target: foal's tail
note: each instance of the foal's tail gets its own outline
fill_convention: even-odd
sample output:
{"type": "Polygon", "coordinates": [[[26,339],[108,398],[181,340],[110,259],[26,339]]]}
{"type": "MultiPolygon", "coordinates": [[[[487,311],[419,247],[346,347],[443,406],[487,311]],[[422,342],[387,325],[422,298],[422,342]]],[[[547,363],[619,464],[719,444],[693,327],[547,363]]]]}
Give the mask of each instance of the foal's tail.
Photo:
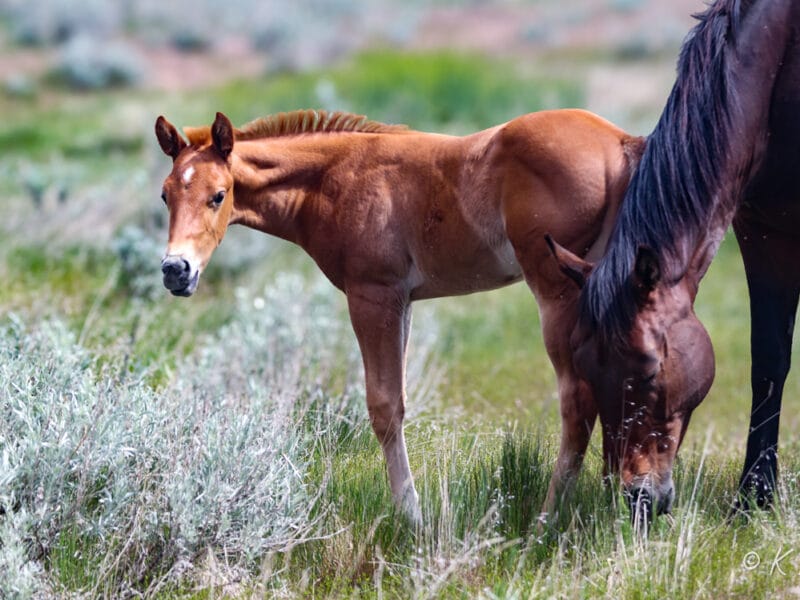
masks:
{"type": "Polygon", "coordinates": [[[625,134],[620,139],[625,167],[617,172],[611,186],[608,190],[607,205],[600,233],[584,258],[590,262],[597,262],[605,255],[606,249],[610,236],[615,225],[619,210],[632,177],[641,159],[645,149],[647,138],[639,136],[633,136],[625,134]]]}
{"type": "Polygon", "coordinates": [[[627,162],[628,170],[628,178],[632,177],[641,159],[645,149],[647,141],[647,137],[643,136],[626,136],[622,141],[623,153],[627,162]]]}

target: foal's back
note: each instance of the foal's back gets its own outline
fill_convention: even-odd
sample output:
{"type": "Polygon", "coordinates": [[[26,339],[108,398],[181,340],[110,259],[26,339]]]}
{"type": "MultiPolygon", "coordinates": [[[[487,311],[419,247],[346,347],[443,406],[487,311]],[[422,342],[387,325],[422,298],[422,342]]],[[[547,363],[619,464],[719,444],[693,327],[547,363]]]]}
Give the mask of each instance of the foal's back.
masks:
{"type": "Polygon", "coordinates": [[[639,140],[599,117],[583,110],[554,110],[532,113],[478,133],[462,137],[419,132],[382,125],[364,131],[315,131],[259,138],[237,137],[234,155],[238,202],[243,205],[247,178],[266,182],[249,186],[267,191],[255,193],[262,208],[267,194],[282,195],[284,205],[293,207],[269,218],[263,230],[270,231],[276,217],[296,216],[292,223],[292,239],[302,246],[340,290],[357,282],[371,281],[394,285],[399,296],[415,299],[456,295],[492,289],[520,280],[524,276],[536,292],[558,275],[544,240],[547,233],[557,236],[567,247],[584,257],[594,246],[600,253],[637,156],[639,140]]]}

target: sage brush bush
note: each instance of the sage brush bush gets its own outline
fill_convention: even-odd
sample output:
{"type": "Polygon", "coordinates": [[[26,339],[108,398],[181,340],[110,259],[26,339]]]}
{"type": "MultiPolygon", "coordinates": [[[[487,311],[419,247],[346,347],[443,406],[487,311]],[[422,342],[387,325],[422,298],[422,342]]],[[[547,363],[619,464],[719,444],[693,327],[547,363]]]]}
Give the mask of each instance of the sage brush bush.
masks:
{"type": "Polygon", "coordinates": [[[118,365],[106,363],[101,368],[63,325],[51,321],[32,328],[12,318],[0,336],[0,597],[22,596],[70,581],[83,592],[109,594],[153,593],[179,581],[200,581],[207,556],[226,566],[226,579],[245,582],[260,558],[271,550],[283,550],[318,534],[324,514],[316,502],[322,489],[309,483],[308,468],[321,440],[341,435],[341,427],[369,427],[363,400],[360,359],[346,319],[339,314],[330,285],[309,286],[298,277],[281,276],[260,296],[238,292],[238,316],[177,366],[172,382],[156,391],[134,378],[120,379],[118,365]],[[90,570],[89,577],[65,576],[66,568],[90,570]]]}
{"type": "Polygon", "coordinates": [[[161,271],[157,268],[158,262],[163,253],[161,246],[141,228],[133,225],[128,225],[119,232],[112,241],[111,245],[118,259],[120,268],[119,287],[124,288],[135,297],[150,300],[154,300],[163,296],[164,290],[161,277],[161,271]]]}
{"type": "Polygon", "coordinates": [[[70,39],[62,49],[58,64],[52,74],[55,79],[71,88],[82,90],[95,90],[113,87],[123,87],[135,85],[143,77],[143,66],[133,46],[121,41],[110,42],[102,39],[98,39],[88,34],[80,34],[70,39]]]}

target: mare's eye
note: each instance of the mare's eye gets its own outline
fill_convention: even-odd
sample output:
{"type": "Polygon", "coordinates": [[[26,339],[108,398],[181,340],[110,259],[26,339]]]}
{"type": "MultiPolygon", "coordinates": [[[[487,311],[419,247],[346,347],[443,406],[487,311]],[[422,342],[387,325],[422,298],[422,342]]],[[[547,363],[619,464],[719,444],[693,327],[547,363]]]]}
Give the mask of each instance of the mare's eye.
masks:
{"type": "Polygon", "coordinates": [[[215,207],[219,207],[222,203],[225,197],[225,191],[220,191],[212,196],[211,200],[211,204],[215,207]]]}
{"type": "Polygon", "coordinates": [[[652,385],[655,381],[657,374],[658,376],[658,371],[656,371],[651,374],[643,376],[641,380],[643,384],[648,385],[652,385]]]}
{"type": "Polygon", "coordinates": [[[161,198],[165,205],[166,203],[167,205],[167,201],[166,192],[162,191],[161,196],[161,198]]]}

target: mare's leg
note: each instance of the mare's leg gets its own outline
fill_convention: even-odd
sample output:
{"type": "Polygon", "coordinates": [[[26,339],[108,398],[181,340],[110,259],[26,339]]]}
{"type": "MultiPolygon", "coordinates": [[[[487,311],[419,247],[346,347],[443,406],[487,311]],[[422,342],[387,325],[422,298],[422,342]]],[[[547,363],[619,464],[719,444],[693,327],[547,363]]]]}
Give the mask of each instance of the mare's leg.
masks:
{"type": "Polygon", "coordinates": [[[800,288],[800,272],[796,266],[796,258],[800,249],[800,238],[792,237],[738,217],[734,225],[742,253],[749,288],[751,320],[752,390],[752,407],[745,462],[739,485],[739,496],[736,509],[747,510],[752,499],[761,508],[771,504],[778,473],[777,456],[779,421],[784,383],[790,367],[792,338],[800,288]]]}
{"type": "Polygon", "coordinates": [[[395,503],[414,524],[422,522],[418,499],[409,465],[403,430],[403,423],[405,407],[405,357],[410,327],[411,310],[408,297],[395,288],[375,285],[347,286],[347,297],[351,321],[360,346],[365,369],[367,404],[372,427],[381,445],[386,461],[391,490],[395,503]]]}

